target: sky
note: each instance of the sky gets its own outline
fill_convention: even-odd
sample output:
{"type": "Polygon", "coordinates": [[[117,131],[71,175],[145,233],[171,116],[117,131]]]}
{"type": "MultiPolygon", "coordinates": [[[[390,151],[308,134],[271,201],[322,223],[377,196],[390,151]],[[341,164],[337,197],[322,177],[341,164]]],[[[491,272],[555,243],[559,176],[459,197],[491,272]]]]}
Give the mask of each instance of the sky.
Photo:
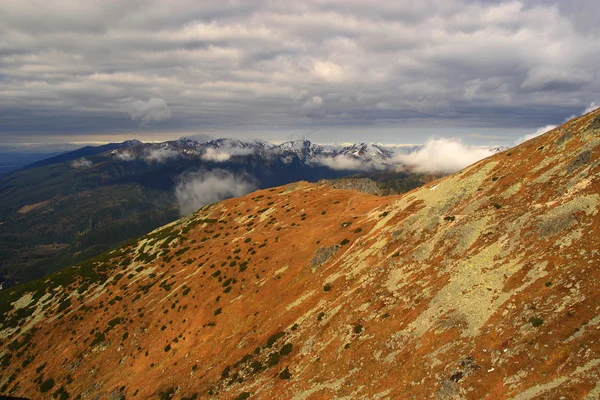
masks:
{"type": "Polygon", "coordinates": [[[323,144],[364,141],[391,144],[420,144],[434,137],[454,137],[475,145],[508,145],[600,103],[600,26],[597,22],[600,6],[598,0],[522,1],[461,0],[381,1],[348,0],[240,1],[136,1],[2,0],[0,4],[0,147],[55,149],[58,143],[105,143],[135,138],[149,142],[199,134],[217,137],[260,138],[274,142],[304,138],[323,144]]]}

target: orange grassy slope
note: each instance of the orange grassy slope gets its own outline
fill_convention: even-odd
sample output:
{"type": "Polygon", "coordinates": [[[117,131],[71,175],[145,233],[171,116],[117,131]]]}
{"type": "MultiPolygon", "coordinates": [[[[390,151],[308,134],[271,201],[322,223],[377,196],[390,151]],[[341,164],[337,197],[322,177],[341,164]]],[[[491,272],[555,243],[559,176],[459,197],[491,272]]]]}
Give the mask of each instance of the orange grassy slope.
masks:
{"type": "Polygon", "coordinates": [[[600,392],[600,285],[600,215],[600,110],[456,173],[401,196],[381,197],[302,182],[218,203],[155,231],[131,245],[38,282],[3,292],[0,362],[0,392],[32,398],[210,398],[253,399],[406,398],[473,399],[596,398],[600,392]]]}

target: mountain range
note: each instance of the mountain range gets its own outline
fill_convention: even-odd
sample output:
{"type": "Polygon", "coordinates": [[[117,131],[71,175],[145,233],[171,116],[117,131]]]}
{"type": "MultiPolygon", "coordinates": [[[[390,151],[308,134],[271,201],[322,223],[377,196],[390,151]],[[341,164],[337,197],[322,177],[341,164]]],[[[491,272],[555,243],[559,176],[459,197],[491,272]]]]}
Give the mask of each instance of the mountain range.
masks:
{"type": "Polygon", "coordinates": [[[600,395],[600,308],[598,298],[600,231],[600,109],[508,150],[494,155],[457,172],[400,195],[377,196],[324,183],[297,182],[206,205],[194,213],[159,228],[119,248],[37,280],[0,292],[0,393],[30,398],[287,399],[357,398],[406,399],[593,399],[600,395]]]}
{"type": "Polygon", "coordinates": [[[324,179],[334,179],[359,173],[381,181],[386,192],[411,189],[431,179],[422,174],[414,174],[407,170],[396,171],[395,154],[380,146],[362,143],[335,150],[327,149],[305,140],[293,141],[275,145],[260,140],[246,141],[219,139],[202,142],[184,138],[160,143],[145,143],[135,140],[83,148],[36,162],[0,178],[0,273],[3,287],[37,278],[108,250],[125,241],[139,236],[209,203],[244,194],[259,188],[267,188],[302,180],[314,182],[324,179]]]}

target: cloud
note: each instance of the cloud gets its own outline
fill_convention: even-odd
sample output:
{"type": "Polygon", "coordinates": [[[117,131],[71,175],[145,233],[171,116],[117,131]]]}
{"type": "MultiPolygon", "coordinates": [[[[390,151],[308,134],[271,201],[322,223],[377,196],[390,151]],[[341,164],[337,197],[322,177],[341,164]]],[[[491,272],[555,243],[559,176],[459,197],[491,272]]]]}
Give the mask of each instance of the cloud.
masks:
{"type": "Polygon", "coordinates": [[[128,151],[122,151],[124,152],[119,152],[115,154],[114,158],[121,161],[131,161],[135,160],[135,155],[132,153],[128,151]]]}
{"type": "Polygon", "coordinates": [[[225,145],[216,149],[214,148],[207,148],[205,153],[201,157],[204,161],[223,162],[228,161],[231,157],[235,156],[248,155],[253,153],[253,149],[249,148],[242,148],[225,145]]]}
{"type": "Polygon", "coordinates": [[[421,148],[407,154],[399,154],[395,156],[394,161],[411,168],[414,172],[421,173],[452,173],[464,168],[482,159],[495,154],[491,149],[467,145],[458,139],[450,138],[429,139],[426,144],[421,148]]]}
{"type": "Polygon", "coordinates": [[[222,170],[215,170],[208,172],[199,172],[182,175],[175,189],[175,195],[181,215],[185,216],[197,210],[202,206],[233,197],[239,197],[256,190],[256,186],[249,177],[241,176],[237,176],[228,171],[222,170]]]}
{"type": "Polygon", "coordinates": [[[323,104],[323,99],[321,96],[317,95],[313,96],[305,102],[302,106],[302,108],[308,109],[312,109],[321,107],[323,104]]]}
{"type": "Polygon", "coordinates": [[[171,119],[171,112],[165,100],[161,98],[152,98],[145,102],[140,100],[133,101],[129,106],[129,113],[133,121],[140,121],[144,125],[154,121],[161,121],[171,119]]]}
{"type": "Polygon", "coordinates": [[[594,75],[582,69],[557,68],[553,66],[538,66],[529,70],[521,86],[525,90],[539,91],[548,90],[573,90],[592,81],[594,75]]]}
{"type": "Polygon", "coordinates": [[[600,104],[599,106],[596,102],[591,102],[589,106],[584,110],[583,114],[586,114],[591,112],[599,108],[600,108],[600,104]]]}
{"type": "Polygon", "coordinates": [[[250,130],[280,140],[293,133],[320,127],[319,141],[386,141],[421,142],[423,134],[412,128],[430,127],[470,133],[493,127],[497,131],[557,123],[596,99],[600,89],[600,31],[594,18],[600,11],[600,3],[595,0],[525,0],[507,1],[469,0],[404,2],[389,0],[357,1],[299,0],[290,5],[268,0],[213,2],[147,0],[142,7],[138,1],[91,2],[18,0],[3,0],[0,18],[0,142],[7,143],[9,138],[39,138],[60,133],[65,136],[86,134],[121,135],[128,131],[155,130],[158,124],[164,132],[208,131],[217,136],[250,130]],[[362,131],[360,138],[347,137],[350,128],[362,131]],[[373,136],[378,129],[388,129],[388,136],[373,136]],[[407,134],[399,139],[391,134],[401,130],[407,134]]]}
{"type": "Polygon", "coordinates": [[[168,159],[177,157],[178,153],[173,149],[161,147],[161,148],[152,149],[146,152],[144,159],[149,163],[153,162],[162,163],[168,160],[168,159]]]}
{"type": "Polygon", "coordinates": [[[374,162],[366,162],[344,154],[333,156],[322,156],[317,159],[317,163],[328,168],[336,170],[361,171],[382,170],[386,168],[386,166],[382,164],[374,162]]]}
{"type": "Polygon", "coordinates": [[[88,160],[85,158],[78,158],[80,159],[73,160],[71,163],[71,167],[76,169],[83,168],[89,168],[94,164],[89,160],[88,160]]]}
{"type": "Polygon", "coordinates": [[[536,129],[536,131],[532,133],[523,136],[519,138],[515,141],[515,145],[517,145],[531,139],[541,135],[557,127],[556,125],[547,125],[536,129]]]}

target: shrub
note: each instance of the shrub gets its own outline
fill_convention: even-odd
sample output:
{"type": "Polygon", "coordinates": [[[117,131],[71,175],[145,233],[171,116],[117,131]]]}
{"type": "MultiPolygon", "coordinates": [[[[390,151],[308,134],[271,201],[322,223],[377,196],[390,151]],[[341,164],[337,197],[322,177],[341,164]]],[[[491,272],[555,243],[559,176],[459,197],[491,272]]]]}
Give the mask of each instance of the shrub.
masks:
{"type": "Polygon", "coordinates": [[[90,343],[90,347],[92,347],[105,341],[105,335],[102,333],[96,333],[95,336],[94,340],[90,343]]]}
{"type": "Polygon", "coordinates": [[[529,321],[532,325],[533,327],[537,327],[541,326],[544,322],[543,319],[537,317],[533,317],[529,319],[529,321]]]}
{"type": "Polygon", "coordinates": [[[326,292],[330,291],[332,289],[332,285],[328,283],[324,286],[323,290],[326,292]]]}
{"type": "Polygon", "coordinates": [[[286,343],[281,349],[279,353],[282,357],[283,356],[290,354],[292,350],[293,346],[291,343],[286,343]]]}
{"type": "Polygon", "coordinates": [[[278,353],[273,353],[270,357],[268,361],[268,367],[270,367],[274,366],[278,364],[280,360],[280,357],[278,353]]]}
{"type": "Polygon", "coordinates": [[[275,342],[285,335],[285,333],[283,332],[280,332],[276,333],[267,339],[266,346],[267,348],[271,348],[275,342]]]}
{"type": "Polygon", "coordinates": [[[43,393],[47,392],[53,388],[55,384],[55,383],[54,379],[50,378],[40,384],[39,389],[41,393],[43,393]]]}
{"type": "Polygon", "coordinates": [[[252,369],[252,373],[256,373],[264,369],[264,365],[259,361],[255,360],[250,365],[250,366],[252,369]]]}
{"type": "Polygon", "coordinates": [[[229,377],[230,372],[231,368],[230,366],[226,366],[224,370],[222,371],[221,375],[221,379],[225,379],[229,377]]]}
{"type": "Polygon", "coordinates": [[[350,241],[346,238],[342,240],[340,244],[341,245],[343,246],[344,245],[348,244],[350,241]]]}
{"type": "Polygon", "coordinates": [[[288,367],[287,367],[279,374],[279,378],[283,380],[289,380],[291,377],[292,376],[288,369],[288,367]]]}

